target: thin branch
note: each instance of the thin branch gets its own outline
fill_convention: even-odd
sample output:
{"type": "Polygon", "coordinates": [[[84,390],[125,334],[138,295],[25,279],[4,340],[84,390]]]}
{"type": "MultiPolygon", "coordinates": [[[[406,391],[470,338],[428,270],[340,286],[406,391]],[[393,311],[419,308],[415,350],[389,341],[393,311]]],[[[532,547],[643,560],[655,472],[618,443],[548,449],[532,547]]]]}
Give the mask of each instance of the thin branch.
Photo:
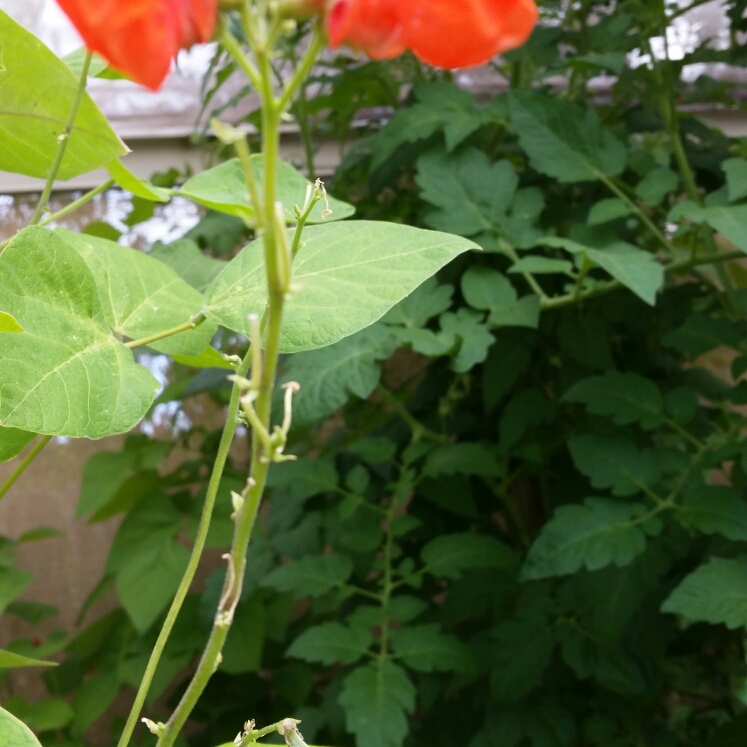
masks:
{"type": "Polygon", "coordinates": [[[12,487],[52,438],[52,436],[44,436],[38,441],[14,471],[0,488],[0,500],[3,499],[12,487]]]}

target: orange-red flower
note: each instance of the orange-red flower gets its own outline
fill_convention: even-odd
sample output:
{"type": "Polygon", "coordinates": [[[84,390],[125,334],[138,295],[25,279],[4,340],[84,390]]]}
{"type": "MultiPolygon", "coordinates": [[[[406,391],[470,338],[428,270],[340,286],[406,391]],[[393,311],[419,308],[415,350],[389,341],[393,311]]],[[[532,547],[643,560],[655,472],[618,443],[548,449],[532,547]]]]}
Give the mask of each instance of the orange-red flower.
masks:
{"type": "Polygon", "coordinates": [[[479,65],[499,54],[525,43],[537,21],[538,13],[534,0],[333,0],[325,20],[332,48],[347,44],[361,49],[374,59],[390,59],[409,49],[421,60],[436,67],[457,68],[479,65]]]}
{"type": "Polygon", "coordinates": [[[180,49],[208,40],[212,34],[217,16],[217,0],[56,0],[80,34],[88,48],[104,57],[110,64],[136,81],[154,90],[160,87],[169,71],[171,63],[180,49]]]}

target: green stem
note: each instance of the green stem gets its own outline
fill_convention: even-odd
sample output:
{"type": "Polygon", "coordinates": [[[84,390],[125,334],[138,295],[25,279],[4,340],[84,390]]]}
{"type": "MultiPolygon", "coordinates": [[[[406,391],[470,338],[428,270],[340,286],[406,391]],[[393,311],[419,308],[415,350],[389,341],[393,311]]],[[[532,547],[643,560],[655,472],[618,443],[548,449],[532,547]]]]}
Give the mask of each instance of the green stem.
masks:
{"type": "MultiPolygon", "coordinates": [[[[205,545],[217,493],[230,448],[236,431],[241,392],[238,382],[234,382],[225,423],[207,491],[191,555],[186,569],[170,607],[152,652],[138,690],[131,710],[117,747],[126,747],[130,740],[159,662],[178,615],[194,578],[205,545]]],[[[245,356],[236,372],[237,377],[245,377],[251,361],[251,349],[245,356]]]]}
{"type": "Polygon", "coordinates": [[[428,428],[415,418],[392,392],[382,384],[378,384],[376,391],[386,403],[390,405],[397,415],[410,427],[414,442],[423,439],[439,444],[445,444],[449,443],[448,437],[437,433],[428,428]]]}
{"type": "Polygon", "coordinates": [[[53,187],[63,160],[86,87],[89,70],[92,58],[92,52],[88,51],[83,64],[79,81],[67,123],[64,131],[60,136],[57,151],[49,172],[45,186],[36,209],[29,224],[34,225],[39,224],[52,192],[53,187]]]}
{"type": "Polygon", "coordinates": [[[301,248],[301,240],[303,231],[314,207],[321,198],[317,197],[311,199],[307,208],[303,214],[298,217],[298,220],[296,225],[291,247],[291,258],[294,259],[301,248]]]}
{"type": "Polygon", "coordinates": [[[67,206],[41,220],[38,225],[45,226],[66,216],[77,210],[92,200],[97,196],[108,190],[114,186],[115,180],[108,180],[108,181],[89,191],[76,200],[72,202],[67,206]]]}
{"type": "Polygon", "coordinates": [[[262,82],[258,70],[244,52],[240,44],[232,34],[225,27],[220,36],[220,43],[233,58],[250,81],[257,90],[261,90],[262,82]]]}
{"type": "Polygon", "coordinates": [[[29,452],[10,476],[0,488],[0,500],[2,500],[12,487],[38,455],[49,442],[53,436],[44,436],[39,440],[29,452]]]}
{"type": "Polygon", "coordinates": [[[277,104],[279,112],[283,112],[287,108],[296,92],[305,82],[324,46],[325,40],[324,32],[320,20],[315,25],[309,47],[292,77],[287,84],[277,104]]]}
{"type": "Polygon", "coordinates": [[[262,205],[251,161],[251,156],[248,144],[246,138],[242,138],[234,143],[234,147],[241,163],[247,185],[255,214],[255,220],[256,228],[261,230],[262,226],[262,205]]]}
{"type": "Polygon", "coordinates": [[[180,325],[148,337],[124,343],[125,347],[132,349],[148,345],[154,342],[173,336],[182,332],[191,330],[195,328],[205,320],[204,315],[200,314],[198,316],[180,325]]]}
{"type": "MultiPolygon", "coordinates": [[[[534,292],[543,300],[548,300],[548,297],[533,275],[528,272],[522,272],[521,274],[534,292]]],[[[515,263],[519,262],[519,257],[516,251],[512,246],[505,244],[504,246],[504,250],[509,257],[515,263]]]]}

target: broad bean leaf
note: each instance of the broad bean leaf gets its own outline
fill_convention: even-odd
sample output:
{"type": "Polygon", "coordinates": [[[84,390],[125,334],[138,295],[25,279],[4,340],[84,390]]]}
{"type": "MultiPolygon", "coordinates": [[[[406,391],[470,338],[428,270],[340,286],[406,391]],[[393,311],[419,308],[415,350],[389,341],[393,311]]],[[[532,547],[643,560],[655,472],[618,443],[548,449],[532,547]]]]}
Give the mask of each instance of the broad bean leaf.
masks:
{"type": "Polygon", "coordinates": [[[341,695],[338,700],[345,710],[347,730],[355,734],[358,747],[401,747],[408,732],[408,723],[407,714],[412,712],[415,706],[416,690],[403,669],[390,661],[385,661],[381,668],[374,664],[358,667],[345,678],[341,695]]]}
{"type": "MultiPolygon", "coordinates": [[[[293,291],[286,304],[281,346],[281,352],[298,352],[328,346],[372,324],[448,262],[465,251],[479,248],[470,241],[451,235],[383,222],[349,221],[330,225],[309,227],[304,233],[304,245],[293,263],[293,291]]],[[[247,333],[247,313],[264,313],[267,296],[262,244],[261,239],[247,246],[212,283],[206,294],[207,308],[212,317],[223,326],[243,334],[247,333]]]]}
{"type": "Polygon", "coordinates": [[[56,666],[55,662],[41,660],[28,657],[6,650],[0,649],[0,669],[5,669],[31,667],[41,667],[56,666]]]}
{"type": "MultiPolygon", "coordinates": [[[[250,225],[254,225],[256,219],[255,206],[251,205],[244,174],[240,161],[234,158],[195,176],[186,182],[179,191],[181,195],[214,210],[241,218],[250,225]]],[[[286,162],[278,161],[276,200],[283,205],[287,222],[296,223],[294,205],[303,206],[308,183],[307,179],[286,162]]],[[[322,200],[315,206],[308,220],[309,224],[342,220],[351,216],[355,211],[353,206],[330,197],[327,201],[332,214],[324,218],[323,213],[328,205],[322,200]]],[[[251,161],[258,190],[262,194],[264,179],[264,161],[262,155],[252,155],[251,161]]]]}
{"type": "Polygon", "coordinates": [[[282,592],[291,592],[297,597],[318,596],[336,587],[343,585],[351,575],[353,568],[352,562],[344,555],[326,555],[308,556],[300,560],[284,564],[270,572],[262,581],[262,585],[270,587],[282,592]]]}
{"type": "Polygon", "coordinates": [[[220,274],[227,264],[227,262],[206,256],[195,242],[183,238],[170,244],[159,244],[152,248],[148,254],[173,269],[182,279],[202,293],[206,291],[215,278],[220,274]]]}
{"type": "Polygon", "coordinates": [[[520,248],[530,248],[541,234],[533,225],[545,205],[541,194],[532,189],[517,191],[519,179],[510,163],[505,160],[491,163],[482,151],[470,147],[453,154],[430,150],[418,160],[416,181],[422,190],[421,198],[438,208],[427,214],[424,221],[432,228],[471,237],[486,233],[494,233],[505,238],[512,244],[520,248]],[[525,210],[531,202],[533,210],[525,210]],[[537,198],[528,201],[529,194],[537,198]]]}
{"type": "Polygon", "coordinates": [[[701,566],[683,580],[661,606],[662,612],[682,615],[690,620],[707,622],[713,624],[724,624],[731,629],[747,626],[747,560],[743,557],[735,559],[726,559],[713,557],[706,564],[701,566]]]}
{"type": "Polygon", "coordinates": [[[637,421],[645,430],[651,430],[660,426],[663,420],[663,399],[657,386],[652,381],[634,373],[611,370],[600,376],[596,376],[581,380],[572,386],[561,398],[565,401],[585,404],[591,414],[610,416],[616,425],[626,425],[637,421]]]}
{"type": "Polygon", "coordinates": [[[24,331],[23,329],[13,316],[4,312],[0,312],[0,333],[19,333],[24,331]]]}
{"type": "Polygon", "coordinates": [[[647,449],[639,451],[630,439],[623,437],[615,437],[586,434],[573,438],[567,443],[576,468],[590,479],[592,486],[600,489],[609,488],[616,496],[628,496],[639,492],[642,485],[652,485],[660,477],[660,468],[657,462],[655,452],[647,449]]]}
{"type": "Polygon", "coordinates": [[[603,127],[595,112],[555,97],[541,96],[535,93],[512,91],[509,95],[509,106],[513,125],[519,137],[520,144],[527,153],[534,168],[565,183],[593,181],[603,176],[616,176],[625,169],[627,155],[625,146],[603,127]]]}
{"type": "Polygon", "coordinates": [[[107,504],[114,497],[134,468],[137,461],[137,453],[130,451],[102,452],[95,454],[87,461],[83,471],[81,491],[75,514],[76,518],[80,518],[99,509],[107,504]]]}
{"type": "Polygon", "coordinates": [[[0,734],[2,734],[5,747],[41,747],[40,743],[28,727],[21,721],[0,706],[0,734]]]}
{"type": "Polygon", "coordinates": [[[126,561],[117,575],[116,586],[119,598],[138,632],[145,633],[167,607],[176,591],[188,564],[190,553],[185,547],[175,540],[167,539],[159,543],[152,543],[148,549],[138,553],[126,561]]]}
{"type": "Polygon", "coordinates": [[[418,329],[426,325],[430,319],[450,309],[454,288],[451,284],[440,284],[434,276],[424,281],[421,285],[392,308],[382,319],[385,324],[400,325],[409,329],[418,329]]]}
{"type": "Polygon", "coordinates": [[[171,196],[169,191],[158,187],[137,177],[118,159],[107,164],[107,169],[110,175],[122,189],[139,198],[150,201],[164,203],[169,201],[171,196]]]}
{"type": "Polygon", "coordinates": [[[93,677],[85,681],[78,690],[73,701],[74,719],[72,730],[75,735],[82,735],[107,709],[113,702],[120,690],[117,671],[100,671],[93,677]]]}
{"type": "Polygon", "coordinates": [[[734,541],[747,541],[747,504],[742,491],[730,487],[711,485],[703,485],[686,496],[682,506],[678,508],[675,516],[683,526],[696,528],[705,534],[720,534],[734,541]]]}
{"type": "Polygon", "coordinates": [[[740,158],[731,158],[721,162],[721,167],[725,174],[727,183],[729,202],[735,202],[744,198],[747,194],[747,160],[740,158]]]}
{"type": "MultiPolygon", "coordinates": [[[[0,37],[3,41],[2,60],[0,73],[0,170],[46,179],[58,151],[60,136],[64,133],[78,86],[78,81],[68,66],[32,34],[14,21],[4,12],[0,10],[0,37]]],[[[84,93],[58,174],[59,179],[66,180],[96,169],[127,153],[127,149],[91,98],[84,93]]]]}
{"type": "Polygon", "coordinates": [[[31,582],[33,577],[28,573],[24,572],[12,567],[8,568],[0,567],[0,614],[18,597],[31,582]]]}
{"type": "MultiPolygon", "coordinates": [[[[202,294],[188,284],[171,268],[144,253],[104,239],[57,228],[56,233],[79,253],[91,271],[97,286],[105,318],[115,335],[119,337],[123,335],[135,340],[155,335],[187,322],[201,312],[204,304],[202,294]]],[[[186,355],[197,355],[207,347],[218,325],[207,321],[196,328],[153,343],[150,346],[163,352],[186,355]]]]}
{"type": "Polygon", "coordinates": [[[380,361],[387,359],[395,350],[395,342],[388,329],[382,325],[375,325],[325,348],[310,351],[294,355],[289,361],[283,380],[299,382],[301,391],[294,396],[293,423],[296,427],[307,425],[327,416],[346,403],[351,392],[362,399],[367,399],[378,385],[381,375],[380,361]]]}
{"type": "Polygon", "coordinates": [[[447,83],[438,82],[415,87],[414,93],[417,103],[409,107],[398,110],[375,139],[371,170],[376,169],[387,161],[401,145],[427,139],[437,132],[443,130],[447,152],[451,151],[469,136],[483,125],[496,118],[498,113],[495,108],[478,108],[472,96],[467,92],[447,83]]]}
{"type": "Polygon", "coordinates": [[[337,622],[328,622],[321,625],[309,628],[296,638],[286,653],[287,656],[299,658],[312,663],[319,662],[328,666],[338,662],[342,664],[352,664],[358,661],[370,647],[373,641],[370,631],[358,626],[351,628],[345,626],[337,622]]]}
{"type": "Polygon", "coordinates": [[[9,460],[20,454],[27,445],[36,438],[37,434],[13,428],[0,427],[0,462],[4,462],[9,460]]]}
{"type": "Polygon", "coordinates": [[[3,425],[50,435],[97,438],[129,430],[141,420],[155,397],[159,384],[147,370],[134,362],[131,352],[111,335],[97,291],[96,281],[80,255],[56,233],[33,226],[21,232],[5,250],[0,265],[0,297],[2,305],[18,318],[25,331],[15,335],[0,335],[0,420],[3,425]]]}
{"type": "Polygon", "coordinates": [[[519,299],[518,294],[508,279],[497,271],[486,267],[472,266],[463,274],[461,282],[461,289],[467,303],[474,308],[491,312],[487,323],[493,326],[516,326],[537,328],[539,322],[540,300],[536,295],[525,296],[519,299]]]}
{"type": "Polygon", "coordinates": [[[74,712],[68,703],[60,698],[53,698],[37,701],[29,705],[24,698],[17,696],[6,701],[5,706],[14,715],[37,732],[45,732],[62,729],[73,720],[74,712]]]}
{"type": "Polygon", "coordinates": [[[439,447],[429,453],[423,469],[423,475],[433,478],[443,475],[463,474],[468,475],[483,475],[497,477],[504,475],[504,470],[497,457],[495,449],[488,443],[476,442],[472,443],[464,442],[439,447]]]}
{"type": "Polygon", "coordinates": [[[455,636],[441,633],[439,624],[426,624],[415,626],[408,626],[393,632],[391,638],[394,652],[408,668],[423,672],[467,672],[474,668],[475,663],[470,649],[455,636]]]}
{"type": "Polygon", "coordinates": [[[612,564],[624,566],[630,563],[646,549],[646,536],[640,524],[635,520],[647,511],[644,504],[633,504],[601,498],[587,498],[583,504],[563,506],[557,509],[553,517],[544,527],[532,546],[522,571],[522,577],[527,580],[572,574],[583,568],[594,571],[612,564]]]}
{"type": "Polygon", "coordinates": [[[426,544],[421,553],[421,560],[427,567],[428,572],[435,576],[455,579],[460,577],[463,571],[482,568],[495,568],[509,570],[515,568],[517,560],[513,552],[505,545],[493,537],[465,532],[464,533],[440,535],[426,544]]]}

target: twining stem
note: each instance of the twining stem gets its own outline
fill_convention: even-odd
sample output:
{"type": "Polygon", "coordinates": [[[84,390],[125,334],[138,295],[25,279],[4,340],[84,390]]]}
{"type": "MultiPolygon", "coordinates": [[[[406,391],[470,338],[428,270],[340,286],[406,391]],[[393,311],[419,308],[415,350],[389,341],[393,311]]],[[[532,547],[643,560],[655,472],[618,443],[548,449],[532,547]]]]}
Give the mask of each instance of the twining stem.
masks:
{"type": "Polygon", "coordinates": [[[38,455],[49,442],[53,436],[45,436],[40,439],[28,453],[14,471],[0,488],[0,499],[1,501],[38,455]]]}
{"type": "MultiPolygon", "coordinates": [[[[233,387],[220,442],[207,490],[203,507],[190,558],[184,575],[169,609],[164,623],[150,657],[127,721],[117,747],[126,747],[132,735],[157,667],[180,610],[194,578],[205,544],[219,485],[238,422],[241,391],[237,380],[233,387]]],[[[236,370],[237,377],[245,377],[251,361],[251,351],[249,351],[236,370]]]]}
{"type": "Polygon", "coordinates": [[[376,391],[386,403],[390,405],[396,414],[408,425],[412,432],[413,440],[417,441],[422,439],[430,441],[434,443],[445,444],[449,442],[448,437],[437,433],[428,428],[415,418],[392,392],[382,384],[378,384],[376,391]]]}
{"type": "Polygon", "coordinates": [[[182,332],[194,329],[205,320],[204,315],[200,314],[187,322],[159,333],[157,333],[148,337],[135,340],[124,343],[126,348],[133,349],[148,345],[154,342],[173,336],[182,332]]]}
{"type": "Polygon", "coordinates": [[[52,192],[53,187],[63,160],[74,125],[86,88],[89,70],[92,58],[92,52],[88,51],[84,60],[78,85],[65,129],[59,138],[58,148],[49,172],[45,186],[29,225],[35,225],[39,224],[52,192]]]}

